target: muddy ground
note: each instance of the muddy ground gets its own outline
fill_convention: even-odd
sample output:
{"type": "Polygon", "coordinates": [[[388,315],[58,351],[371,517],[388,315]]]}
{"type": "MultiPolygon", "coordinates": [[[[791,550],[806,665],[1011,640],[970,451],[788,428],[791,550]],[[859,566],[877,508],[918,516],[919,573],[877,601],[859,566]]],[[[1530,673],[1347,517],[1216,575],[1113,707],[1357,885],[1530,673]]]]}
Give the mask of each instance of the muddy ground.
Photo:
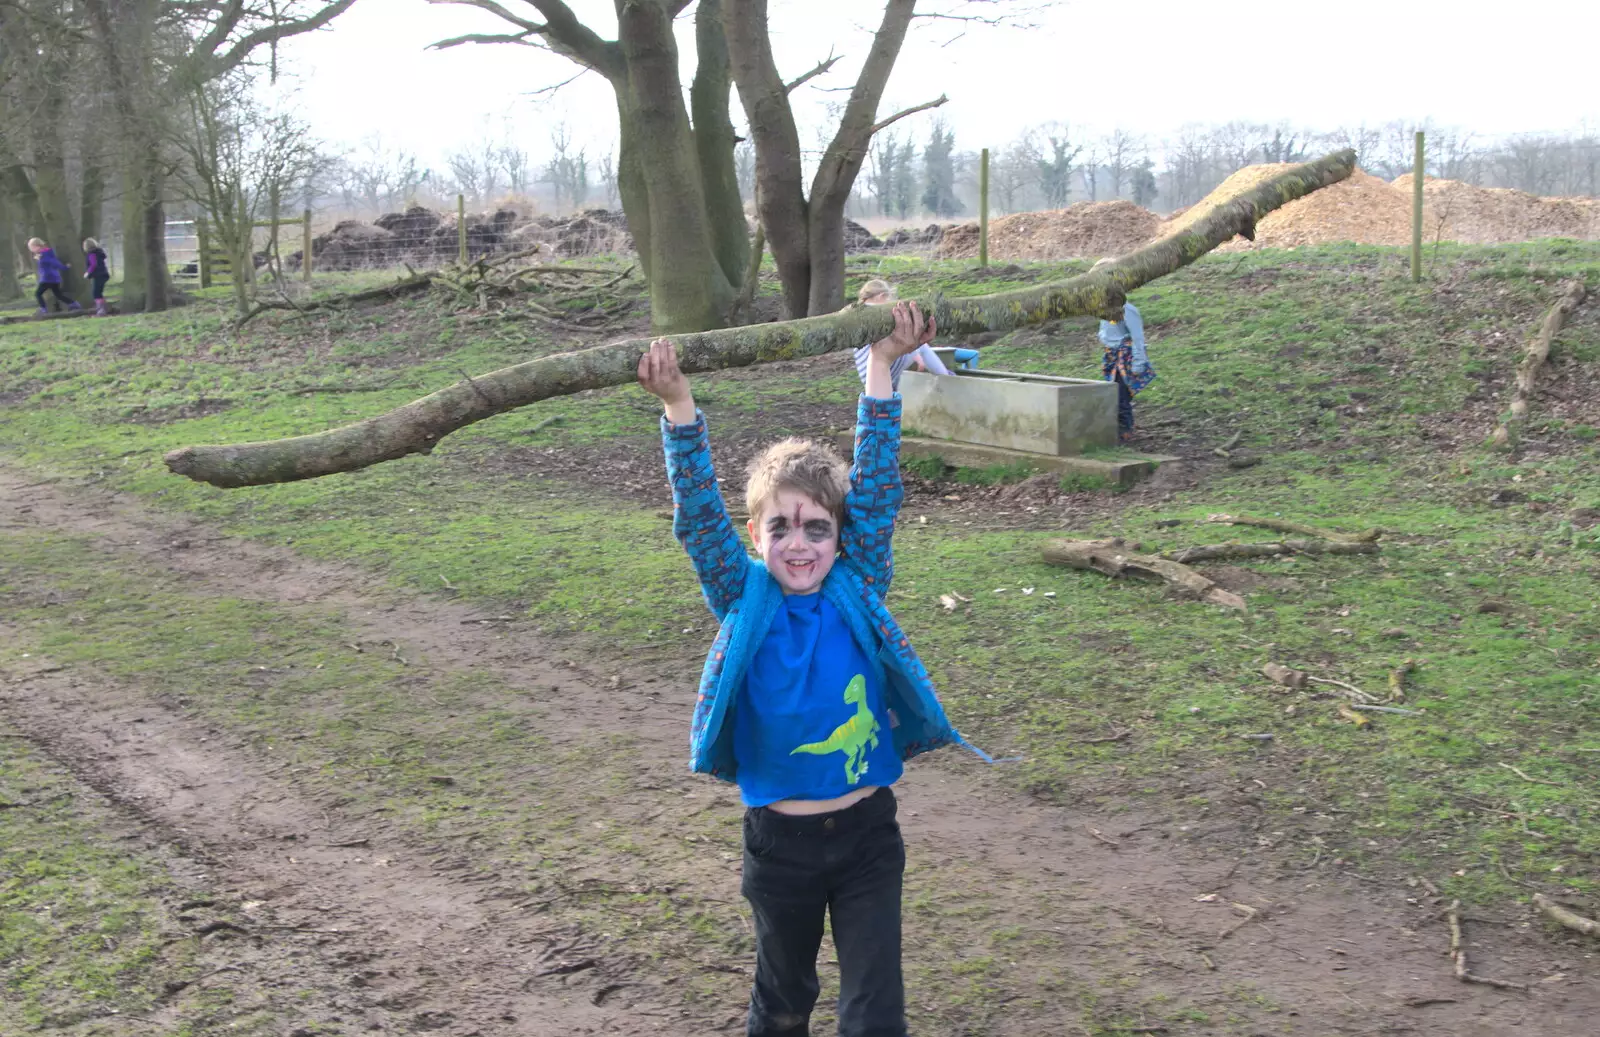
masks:
{"type": "MultiPolygon", "coordinates": [[[[1460,984],[1450,972],[1440,900],[1419,884],[1318,866],[1302,870],[1277,858],[1250,788],[1212,788],[1214,806],[1202,817],[1125,801],[1061,807],[1006,789],[971,759],[950,751],[917,761],[899,787],[912,893],[976,906],[945,914],[938,933],[907,920],[912,1001],[924,949],[1008,927],[1021,934],[998,986],[1025,994],[959,1021],[922,1020],[918,1034],[1066,1033],[1413,1034],[1428,1037],[1590,1034],[1600,1007],[1600,966],[1591,948],[1532,929],[1521,915],[1468,921],[1475,969],[1533,981],[1531,994],[1460,984]],[[1191,1021],[1097,1027],[1082,1010],[1084,989],[1120,1019],[1146,1005],[1181,1006],[1191,1021]]],[[[319,782],[316,763],[211,726],[180,697],[37,657],[0,673],[0,719],[70,771],[86,809],[108,809],[125,824],[130,842],[170,855],[175,902],[196,888],[213,890],[201,907],[174,902],[169,924],[207,944],[234,986],[300,990],[299,1016],[319,1022],[284,1033],[430,1032],[450,1035],[689,1034],[737,1031],[749,959],[709,959],[692,968],[725,978],[720,1005],[685,998],[674,968],[657,968],[623,942],[583,928],[572,905],[589,883],[642,881],[619,862],[614,875],[569,875],[568,896],[534,902],[481,868],[472,835],[423,837],[319,782]]],[[[197,602],[240,597],[321,616],[335,614],[368,646],[406,660],[407,691],[420,705],[451,685],[451,711],[517,708],[553,747],[589,745],[598,734],[627,728],[632,748],[605,763],[622,780],[594,821],[632,824],[641,843],[683,846],[689,819],[704,810],[735,817],[737,798],[729,788],[687,774],[683,760],[696,668],[680,651],[647,661],[608,658],[449,601],[405,595],[365,574],[235,539],[100,490],[0,467],[0,526],[17,533],[79,537],[104,565],[181,591],[197,602]],[[452,678],[488,671],[522,694],[516,704],[462,694],[452,678]]],[[[737,905],[737,855],[689,843],[673,871],[651,882],[737,905]]],[[[165,1033],[160,1010],[146,1017],[97,1032],[165,1033]]],[[[574,788],[529,787],[556,812],[574,788]]],[[[169,1006],[203,988],[205,978],[172,993],[169,1006]]],[[[19,591],[49,596],[48,578],[19,591]]]]}

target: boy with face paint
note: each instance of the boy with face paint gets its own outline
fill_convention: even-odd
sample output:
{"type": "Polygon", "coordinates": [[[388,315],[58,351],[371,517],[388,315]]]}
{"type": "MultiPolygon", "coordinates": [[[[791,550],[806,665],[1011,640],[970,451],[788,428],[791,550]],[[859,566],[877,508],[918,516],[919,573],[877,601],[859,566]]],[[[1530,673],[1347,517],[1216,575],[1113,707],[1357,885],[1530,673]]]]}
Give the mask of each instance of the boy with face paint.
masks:
{"type": "Polygon", "coordinates": [[[691,733],[691,768],[738,784],[745,807],[742,889],[756,921],[757,963],[746,1028],[750,1037],[806,1035],[818,991],[816,960],[826,916],[830,918],[840,965],[839,1033],[845,1037],[905,1035],[900,936],[901,882],[905,863],[892,786],[908,758],[946,744],[967,744],[949,723],[920,661],[884,604],[893,570],[891,538],[903,494],[899,472],[901,400],[892,387],[892,364],[932,340],[938,329],[911,303],[898,303],[892,335],[872,345],[850,468],[822,445],[792,438],[774,445],[754,461],[747,490],[748,530],[757,558],[749,557],[725,508],[711,460],[705,423],[668,340],[656,340],[638,366],[640,384],[665,403],[662,434],[675,505],[674,531],[693,561],[707,604],[721,624],[703,670],[691,733]]]}

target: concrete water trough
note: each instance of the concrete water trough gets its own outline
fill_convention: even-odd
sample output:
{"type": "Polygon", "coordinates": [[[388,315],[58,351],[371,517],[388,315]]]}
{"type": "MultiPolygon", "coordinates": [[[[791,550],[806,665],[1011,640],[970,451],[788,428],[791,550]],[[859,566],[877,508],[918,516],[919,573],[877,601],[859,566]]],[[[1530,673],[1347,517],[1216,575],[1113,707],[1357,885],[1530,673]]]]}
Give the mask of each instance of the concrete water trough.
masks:
{"type": "Polygon", "coordinates": [[[952,369],[952,375],[940,376],[909,370],[901,376],[900,391],[903,398],[904,457],[938,457],[957,466],[977,466],[1027,464],[1041,470],[1097,476],[1117,484],[1129,484],[1175,458],[1141,453],[1117,446],[1117,387],[1107,381],[993,370],[952,369]]]}

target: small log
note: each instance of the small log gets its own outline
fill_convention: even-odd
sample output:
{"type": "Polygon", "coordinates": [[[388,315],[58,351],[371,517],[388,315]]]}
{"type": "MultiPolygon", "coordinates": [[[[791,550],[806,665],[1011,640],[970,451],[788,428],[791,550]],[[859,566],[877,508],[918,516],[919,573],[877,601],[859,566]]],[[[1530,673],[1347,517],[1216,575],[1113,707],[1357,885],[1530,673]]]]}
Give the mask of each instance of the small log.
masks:
{"type": "Polygon", "coordinates": [[[1211,545],[1200,545],[1173,552],[1166,552],[1161,557],[1170,560],[1185,563],[1218,559],[1238,559],[1298,554],[1317,555],[1345,555],[1378,553],[1378,544],[1371,542],[1351,542],[1316,540],[1286,540],[1278,542],[1249,544],[1239,542],[1211,545]]]}
{"type": "Polygon", "coordinates": [[[1292,689],[1301,689],[1305,687],[1308,681],[1308,676],[1305,672],[1275,663],[1267,663],[1262,668],[1261,672],[1276,683],[1292,689]]]}
{"type": "Polygon", "coordinates": [[[1600,937],[1600,922],[1577,914],[1560,905],[1541,893],[1535,893],[1532,899],[1537,909],[1547,917],[1561,925],[1589,936],[1600,937]]]}
{"type": "Polygon", "coordinates": [[[1417,664],[1414,659],[1408,659],[1402,662],[1400,666],[1390,671],[1388,677],[1390,701],[1399,702],[1405,699],[1405,678],[1416,669],[1417,664]]]}
{"type": "Polygon", "coordinates": [[[1211,523],[1249,526],[1269,529],[1280,532],[1295,533],[1337,543],[1375,543],[1381,536],[1381,530],[1371,529],[1356,534],[1348,534],[1287,520],[1265,517],[1243,515],[1215,514],[1208,517],[1206,521],[1211,523]]]}
{"type": "Polygon", "coordinates": [[[1538,378],[1548,359],[1554,337],[1587,296],[1587,286],[1583,280],[1576,279],[1568,283],[1562,295],[1546,314],[1540,326],[1530,340],[1518,368],[1509,413],[1492,435],[1492,441],[1497,446],[1509,446],[1515,443],[1517,430],[1529,412],[1529,401],[1535,390],[1538,378]]]}
{"type": "Polygon", "coordinates": [[[1131,553],[1120,538],[1097,541],[1080,541],[1058,540],[1049,542],[1043,550],[1044,560],[1049,563],[1079,569],[1096,571],[1113,578],[1132,576],[1158,579],[1185,594],[1223,607],[1246,610],[1244,598],[1225,590],[1186,565],[1159,557],[1131,553]]]}

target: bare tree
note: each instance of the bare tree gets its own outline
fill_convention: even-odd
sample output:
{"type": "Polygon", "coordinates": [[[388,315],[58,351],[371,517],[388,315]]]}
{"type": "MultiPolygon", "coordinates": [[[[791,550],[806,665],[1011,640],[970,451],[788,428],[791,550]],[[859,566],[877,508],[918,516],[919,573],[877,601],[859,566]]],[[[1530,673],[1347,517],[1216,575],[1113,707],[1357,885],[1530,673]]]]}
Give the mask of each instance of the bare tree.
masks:
{"type": "Polygon", "coordinates": [[[165,255],[164,185],[170,168],[162,147],[172,136],[166,130],[177,108],[170,101],[233,71],[269,59],[269,74],[276,74],[276,47],[282,40],[319,29],[350,8],[357,0],[183,0],[83,0],[74,6],[86,15],[89,36],[99,53],[99,65],[116,104],[115,134],[122,162],[123,306],[154,311],[167,308],[169,287],[165,255]]]}
{"type": "Polygon", "coordinates": [[[1138,158],[1143,155],[1144,145],[1143,139],[1121,128],[1116,128],[1102,140],[1102,145],[1106,154],[1105,171],[1111,199],[1120,198],[1124,184],[1129,182],[1138,158]]]}

